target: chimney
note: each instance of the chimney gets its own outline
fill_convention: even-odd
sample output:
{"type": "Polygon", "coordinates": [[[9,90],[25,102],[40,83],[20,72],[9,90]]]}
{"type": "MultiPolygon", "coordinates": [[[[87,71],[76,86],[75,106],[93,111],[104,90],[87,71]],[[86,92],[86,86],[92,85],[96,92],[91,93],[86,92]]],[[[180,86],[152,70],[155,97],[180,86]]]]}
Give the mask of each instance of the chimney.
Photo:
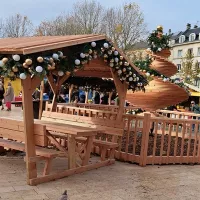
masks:
{"type": "Polygon", "coordinates": [[[194,28],[198,28],[198,25],[194,25],[194,28]]]}
{"type": "Polygon", "coordinates": [[[169,32],[170,35],[171,33],[171,29],[170,28],[168,32],[169,32]]]}
{"type": "Polygon", "coordinates": [[[187,23],[187,29],[190,29],[191,28],[191,24],[189,23],[187,23]]]}

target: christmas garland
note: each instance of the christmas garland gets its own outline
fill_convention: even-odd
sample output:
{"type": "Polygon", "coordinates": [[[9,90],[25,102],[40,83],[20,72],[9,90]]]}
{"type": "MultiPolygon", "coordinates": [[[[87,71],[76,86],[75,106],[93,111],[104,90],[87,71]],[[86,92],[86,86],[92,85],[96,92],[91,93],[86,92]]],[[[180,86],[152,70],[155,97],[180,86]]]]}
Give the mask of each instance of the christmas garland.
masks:
{"type": "Polygon", "coordinates": [[[150,51],[154,52],[154,53],[162,51],[163,49],[167,49],[171,48],[169,46],[169,42],[171,35],[163,35],[163,27],[158,25],[157,30],[153,31],[150,35],[147,40],[149,48],[147,49],[150,51]]]}
{"type": "Polygon", "coordinates": [[[53,52],[45,54],[41,52],[41,55],[36,54],[24,55],[14,55],[10,56],[2,55],[0,62],[0,75],[5,77],[9,77],[12,81],[17,78],[25,79],[29,73],[31,76],[35,75],[42,78],[47,75],[52,71],[56,71],[58,76],[64,76],[64,74],[69,74],[73,75],[74,71],[83,68],[85,64],[91,62],[89,61],[98,57],[102,57],[105,63],[117,73],[121,81],[124,82],[124,81],[129,85],[129,89],[138,90],[142,90],[147,83],[143,76],[138,73],[111,44],[104,40],[101,41],[89,43],[85,45],[79,45],[71,46],[70,49],[71,55],[68,54],[68,57],[64,56],[62,51],[53,52]]]}

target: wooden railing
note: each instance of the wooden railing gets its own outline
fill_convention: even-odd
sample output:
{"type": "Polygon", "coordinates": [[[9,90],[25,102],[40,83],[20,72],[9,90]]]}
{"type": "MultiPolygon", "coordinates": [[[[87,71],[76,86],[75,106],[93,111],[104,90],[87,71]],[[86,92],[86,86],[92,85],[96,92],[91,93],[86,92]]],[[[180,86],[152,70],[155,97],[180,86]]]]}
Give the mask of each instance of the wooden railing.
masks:
{"type": "Polygon", "coordinates": [[[151,115],[147,113],[143,116],[125,115],[124,118],[126,122],[124,136],[122,139],[121,150],[116,152],[116,159],[137,163],[141,165],[139,166],[144,166],[148,164],[166,164],[199,163],[200,161],[200,121],[196,120],[178,119],[172,119],[160,117],[151,117],[151,115]],[[153,124],[154,124],[154,130],[152,136],[149,134],[153,124]]]}
{"type": "Polygon", "coordinates": [[[180,119],[195,119],[196,117],[197,121],[199,117],[200,119],[200,114],[196,114],[192,112],[181,112],[177,111],[161,110],[160,110],[155,111],[163,116],[171,118],[180,119]]]}
{"type": "MultiPolygon", "coordinates": [[[[118,106],[110,105],[94,104],[77,103],[58,103],[58,106],[66,106],[70,107],[69,106],[82,108],[91,109],[98,110],[107,111],[114,112],[118,112],[118,108],[119,108],[118,106]]],[[[132,106],[128,106],[124,108],[124,112],[126,113],[132,110],[138,109],[137,108],[137,107],[132,106]]],[[[50,111],[52,106],[51,104],[47,103],[46,106],[46,111],[50,111]]]]}

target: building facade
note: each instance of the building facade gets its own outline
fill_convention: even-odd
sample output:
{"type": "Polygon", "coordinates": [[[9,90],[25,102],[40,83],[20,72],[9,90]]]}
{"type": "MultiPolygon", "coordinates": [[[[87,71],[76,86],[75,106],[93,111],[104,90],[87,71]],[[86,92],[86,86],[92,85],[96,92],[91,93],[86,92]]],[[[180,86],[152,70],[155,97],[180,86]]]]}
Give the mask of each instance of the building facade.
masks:
{"type": "MultiPolygon", "coordinates": [[[[170,41],[170,46],[172,47],[171,51],[171,55],[169,59],[177,66],[178,72],[173,78],[177,78],[181,76],[180,75],[182,67],[182,60],[187,53],[192,54],[194,57],[194,63],[197,62],[199,63],[199,67],[200,65],[200,28],[196,26],[195,25],[192,29],[190,24],[187,24],[186,29],[186,30],[173,34],[170,41]]],[[[195,82],[194,80],[194,86],[200,88],[200,80],[196,80],[195,82]]]]}

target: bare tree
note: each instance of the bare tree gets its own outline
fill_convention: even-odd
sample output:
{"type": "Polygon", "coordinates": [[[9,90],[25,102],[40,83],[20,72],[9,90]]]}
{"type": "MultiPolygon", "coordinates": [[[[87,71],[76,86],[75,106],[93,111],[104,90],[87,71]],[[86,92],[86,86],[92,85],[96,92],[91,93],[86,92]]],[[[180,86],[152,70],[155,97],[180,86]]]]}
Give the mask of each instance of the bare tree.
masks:
{"type": "Polygon", "coordinates": [[[104,32],[114,41],[125,51],[131,49],[134,45],[135,43],[139,41],[145,37],[147,33],[146,29],[146,25],[144,22],[144,17],[142,12],[139,6],[135,3],[131,3],[133,4],[127,4],[122,7],[116,8],[112,8],[108,9],[105,16],[103,22],[104,20],[103,28],[104,26],[104,32]]]}
{"type": "Polygon", "coordinates": [[[69,15],[65,15],[64,14],[60,15],[53,20],[44,21],[40,23],[39,27],[36,30],[36,35],[47,35],[51,36],[60,35],[66,35],[79,34],[80,32],[80,30],[76,25],[75,21],[73,17],[69,15]]]}
{"type": "Polygon", "coordinates": [[[100,3],[99,3],[93,0],[91,1],[84,0],[86,1],[80,1],[75,4],[73,8],[74,10],[72,14],[73,17],[75,21],[77,27],[79,27],[80,32],[83,34],[88,34],[97,33],[101,32],[103,15],[104,10],[100,3]]]}
{"type": "Polygon", "coordinates": [[[5,19],[4,23],[3,32],[4,37],[19,37],[30,36],[33,32],[33,25],[30,20],[29,20],[27,16],[23,16],[19,14],[15,14],[17,15],[14,15],[5,19]]]}

